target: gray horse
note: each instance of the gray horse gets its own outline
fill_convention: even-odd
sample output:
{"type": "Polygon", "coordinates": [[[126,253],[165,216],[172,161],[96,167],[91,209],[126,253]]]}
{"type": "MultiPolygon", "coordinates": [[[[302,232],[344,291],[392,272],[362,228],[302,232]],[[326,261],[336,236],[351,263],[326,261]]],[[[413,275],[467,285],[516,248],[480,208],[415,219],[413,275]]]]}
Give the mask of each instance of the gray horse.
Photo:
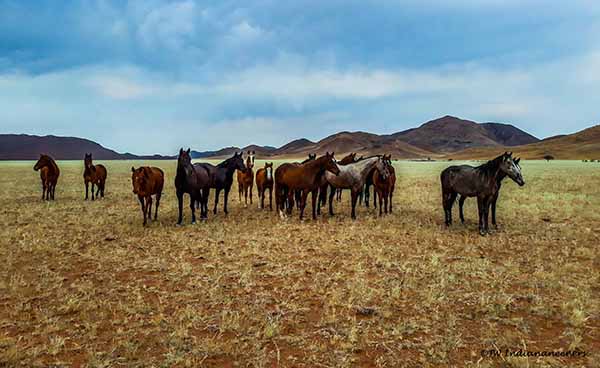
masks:
{"type": "Polygon", "coordinates": [[[490,205],[493,203],[498,194],[500,178],[504,175],[508,176],[520,186],[525,184],[521,173],[520,166],[512,159],[512,153],[505,152],[505,153],[486,163],[477,167],[467,165],[451,166],[442,171],[440,178],[441,178],[443,206],[445,214],[445,223],[448,227],[452,222],[452,206],[458,194],[464,197],[477,197],[478,201],[479,223],[479,232],[482,236],[489,232],[488,219],[490,205]]]}
{"type": "Polygon", "coordinates": [[[325,190],[329,184],[331,188],[329,195],[329,214],[333,217],[333,199],[337,189],[351,189],[351,207],[352,205],[351,215],[352,219],[356,219],[356,212],[355,210],[358,197],[364,186],[368,175],[376,167],[380,172],[389,174],[387,166],[381,156],[372,156],[347,165],[339,166],[340,172],[337,176],[325,171],[324,180],[324,184],[320,190],[325,190]]]}

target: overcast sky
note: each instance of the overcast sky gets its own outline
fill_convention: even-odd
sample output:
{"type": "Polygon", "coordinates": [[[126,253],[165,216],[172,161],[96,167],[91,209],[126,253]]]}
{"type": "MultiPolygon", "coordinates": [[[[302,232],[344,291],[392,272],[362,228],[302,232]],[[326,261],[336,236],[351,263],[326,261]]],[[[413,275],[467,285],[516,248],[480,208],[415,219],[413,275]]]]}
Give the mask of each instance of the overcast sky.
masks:
{"type": "Polygon", "coordinates": [[[50,1],[0,0],[0,133],[52,134],[85,137],[121,152],[173,154],[180,146],[203,150],[253,143],[278,146],[301,136],[315,140],[341,130],[359,130],[388,134],[409,128],[446,114],[478,121],[509,122],[539,137],[573,132],[598,123],[600,106],[600,1],[453,0],[357,1],[346,0],[284,1],[280,0],[210,1],[50,1]]]}

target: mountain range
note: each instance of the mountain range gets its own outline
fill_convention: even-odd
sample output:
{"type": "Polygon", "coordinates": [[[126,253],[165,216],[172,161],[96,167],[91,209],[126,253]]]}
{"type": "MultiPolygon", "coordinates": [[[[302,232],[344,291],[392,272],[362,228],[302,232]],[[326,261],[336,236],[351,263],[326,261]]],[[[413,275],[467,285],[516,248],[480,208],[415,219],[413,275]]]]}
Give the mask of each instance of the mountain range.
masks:
{"type": "MultiPolygon", "coordinates": [[[[390,152],[394,158],[404,159],[489,158],[497,153],[507,150],[513,151],[528,159],[540,159],[549,153],[558,159],[593,159],[600,158],[600,125],[569,135],[562,135],[541,140],[513,125],[489,122],[480,123],[451,116],[446,116],[426,122],[418,127],[395,133],[381,135],[364,132],[340,132],[324,138],[316,142],[303,138],[294,140],[280,147],[252,145],[241,147],[226,147],[219,150],[207,151],[192,150],[192,158],[223,158],[241,150],[255,152],[258,158],[300,158],[312,153],[322,154],[326,152],[335,152],[337,158],[349,152],[356,152],[359,156],[390,152]]],[[[97,143],[83,138],[5,134],[0,134],[0,160],[33,160],[38,158],[40,153],[47,153],[58,159],[81,159],[85,153],[91,152],[95,159],[105,160],[120,159],[173,159],[175,156],[141,156],[128,153],[119,153],[104,147],[97,143]]]]}

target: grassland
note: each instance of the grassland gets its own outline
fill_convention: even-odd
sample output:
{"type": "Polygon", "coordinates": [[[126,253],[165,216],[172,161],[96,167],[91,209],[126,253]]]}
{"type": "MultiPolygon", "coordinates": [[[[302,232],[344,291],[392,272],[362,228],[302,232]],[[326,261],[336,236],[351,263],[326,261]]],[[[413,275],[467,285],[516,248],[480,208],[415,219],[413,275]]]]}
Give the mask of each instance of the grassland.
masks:
{"type": "Polygon", "coordinates": [[[295,217],[283,221],[274,213],[238,203],[236,183],[232,191],[229,215],[210,216],[207,222],[189,226],[189,211],[186,207],[186,227],[175,227],[174,161],[151,162],[165,170],[167,181],[158,221],[143,229],[140,207],[131,190],[130,167],[140,162],[104,162],[109,171],[105,200],[83,201],[82,162],[59,162],[62,170],[54,202],[42,202],[39,178],[28,161],[0,163],[0,367],[352,367],[447,367],[599,367],[600,357],[600,164],[573,162],[523,162],[525,188],[507,182],[502,189],[498,213],[500,229],[488,238],[477,235],[475,200],[466,202],[467,224],[443,227],[438,172],[449,163],[397,162],[398,181],[394,199],[394,214],[379,218],[373,210],[359,209],[357,222],[349,218],[348,193],[337,205],[337,217],[301,222],[295,217]],[[579,358],[481,357],[481,350],[502,349],[538,351],[579,349],[588,355],[579,358]]]}

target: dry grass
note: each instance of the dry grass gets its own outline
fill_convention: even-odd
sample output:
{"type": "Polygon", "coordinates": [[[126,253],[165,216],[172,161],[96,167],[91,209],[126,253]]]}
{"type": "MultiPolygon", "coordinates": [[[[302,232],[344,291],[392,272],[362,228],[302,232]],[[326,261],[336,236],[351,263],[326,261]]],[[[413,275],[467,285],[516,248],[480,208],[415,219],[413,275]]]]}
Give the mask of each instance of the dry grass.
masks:
{"type": "Polygon", "coordinates": [[[204,223],[175,228],[176,206],[173,186],[174,162],[154,162],[166,171],[167,183],[158,221],[143,229],[140,208],[131,191],[129,162],[104,162],[110,172],[105,200],[84,202],[81,162],[62,162],[56,202],[42,202],[39,179],[29,163],[2,163],[0,182],[0,366],[153,367],[239,366],[326,367],[372,366],[377,367],[469,366],[474,367],[597,366],[600,356],[600,237],[600,170],[575,162],[524,162],[523,169],[527,184],[523,189],[507,182],[499,199],[500,230],[488,238],[477,235],[475,201],[466,204],[467,226],[456,224],[449,231],[443,227],[438,173],[447,163],[399,163],[394,215],[381,218],[361,207],[358,221],[350,221],[347,192],[335,218],[299,222],[296,217],[282,221],[275,214],[238,204],[235,183],[227,218],[221,213],[204,223]],[[538,350],[576,349],[587,351],[587,358],[481,358],[480,350],[497,348],[538,350]]]}

